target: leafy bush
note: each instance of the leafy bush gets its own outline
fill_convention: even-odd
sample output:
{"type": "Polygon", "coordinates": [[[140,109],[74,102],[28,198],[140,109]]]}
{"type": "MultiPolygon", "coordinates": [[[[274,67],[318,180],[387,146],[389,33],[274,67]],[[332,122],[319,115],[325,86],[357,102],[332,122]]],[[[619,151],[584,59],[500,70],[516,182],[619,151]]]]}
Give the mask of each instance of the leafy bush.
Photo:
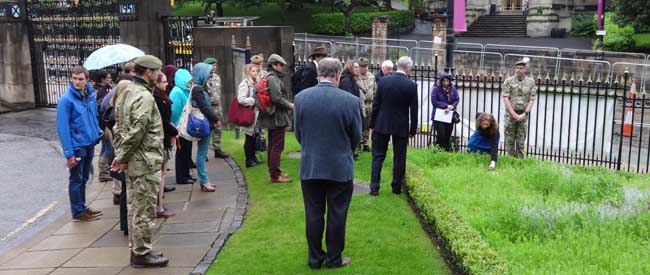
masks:
{"type": "MultiPolygon", "coordinates": [[[[611,15],[606,15],[605,22],[605,29],[607,32],[605,36],[603,41],[605,49],[611,51],[625,51],[629,49],[634,46],[634,41],[632,37],[634,33],[634,29],[631,25],[627,25],[622,27],[616,24],[613,19],[611,15]]],[[[595,41],[594,48],[596,48],[599,42],[595,41]]]]}
{"type": "Polygon", "coordinates": [[[572,18],[572,28],[571,35],[578,37],[594,37],[596,33],[597,25],[597,20],[596,15],[579,15],[572,18]]]}
{"type": "MultiPolygon", "coordinates": [[[[413,26],[414,22],[414,15],[412,11],[388,11],[384,12],[356,12],[352,14],[351,21],[351,31],[356,34],[369,33],[372,29],[372,23],[371,18],[374,16],[381,16],[385,15],[390,16],[389,23],[389,28],[407,28],[413,26]]],[[[321,34],[340,35],[345,33],[345,18],[343,13],[338,12],[334,13],[321,13],[312,15],[313,32],[321,34]]]]}

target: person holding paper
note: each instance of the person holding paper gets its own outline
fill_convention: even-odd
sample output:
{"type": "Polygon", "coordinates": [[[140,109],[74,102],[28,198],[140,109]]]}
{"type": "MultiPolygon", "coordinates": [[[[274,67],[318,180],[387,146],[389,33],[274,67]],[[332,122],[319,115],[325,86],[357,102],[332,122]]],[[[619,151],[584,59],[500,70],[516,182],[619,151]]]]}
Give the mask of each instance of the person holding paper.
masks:
{"type": "Polygon", "coordinates": [[[448,152],[451,151],[450,139],[453,129],[453,124],[450,120],[446,120],[441,116],[449,115],[453,115],[453,114],[459,101],[459,97],[456,88],[452,83],[452,78],[448,73],[444,72],[439,76],[437,85],[432,88],[431,102],[436,109],[434,110],[432,115],[434,128],[436,132],[436,144],[441,148],[448,152]]]}

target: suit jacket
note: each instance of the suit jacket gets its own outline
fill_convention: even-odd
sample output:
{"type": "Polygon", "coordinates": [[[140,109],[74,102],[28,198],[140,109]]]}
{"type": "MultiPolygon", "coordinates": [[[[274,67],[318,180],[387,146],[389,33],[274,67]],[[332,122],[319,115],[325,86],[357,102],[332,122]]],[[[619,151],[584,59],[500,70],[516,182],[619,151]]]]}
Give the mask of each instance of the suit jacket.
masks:
{"type": "Polygon", "coordinates": [[[294,92],[294,96],[301,92],[302,90],[318,85],[318,74],[317,70],[316,65],[313,61],[309,61],[306,65],[300,77],[300,81],[298,87],[293,87],[294,92]]]}
{"type": "Polygon", "coordinates": [[[385,134],[396,135],[400,137],[407,137],[410,132],[414,134],[417,128],[417,115],[418,109],[417,84],[409,79],[404,73],[396,72],[388,76],[379,79],[377,92],[373,101],[371,118],[369,126],[374,131],[385,134]],[[409,125],[409,111],[410,113],[410,128],[409,125]]]}
{"type": "Polygon", "coordinates": [[[316,179],[346,182],[354,179],[354,161],[353,152],[361,140],[361,118],[358,98],[338,88],[331,82],[322,81],[316,86],[305,90],[295,97],[294,125],[296,138],[301,145],[301,158],[300,175],[302,180],[316,179]]]}

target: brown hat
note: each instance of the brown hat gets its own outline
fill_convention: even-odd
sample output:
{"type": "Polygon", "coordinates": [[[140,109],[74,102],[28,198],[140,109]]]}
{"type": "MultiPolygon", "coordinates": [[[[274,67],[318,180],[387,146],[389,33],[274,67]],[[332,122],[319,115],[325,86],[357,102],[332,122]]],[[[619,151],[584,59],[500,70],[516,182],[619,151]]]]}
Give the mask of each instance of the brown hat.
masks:
{"type": "Polygon", "coordinates": [[[324,47],[315,47],[309,57],[312,57],[317,55],[320,56],[328,56],[328,53],[326,48],[324,47]]]}
{"type": "Polygon", "coordinates": [[[358,62],[359,66],[364,67],[368,66],[369,62],[370,61],[366,58],[364,57],[360,57],[362,58],[359,58],[358,62]]]}
{"type": "Polygon", "coordinates": [[[286,61],[280,56],[276,54],[271,54],[269,58],[268,59],[267,63],[270,64],[275,64],[279,63],[285,65],[287,65],[286,61]]]}
{"type": "Polygon", "coordinates": [[[251,55],[250,61],[251,63],[259,65],[262,64],[263,60],[263,57],[260,55],[253,55],[252,57],[251,55]]]}
{"type": "Polygon", "coordinates": [[[135,64],[140,66],[154,70],[161,69],[161,68],[163,64],[161,60],[154,56],[150,55],[146,55],[138,57],[134,60],[135,64]]]}

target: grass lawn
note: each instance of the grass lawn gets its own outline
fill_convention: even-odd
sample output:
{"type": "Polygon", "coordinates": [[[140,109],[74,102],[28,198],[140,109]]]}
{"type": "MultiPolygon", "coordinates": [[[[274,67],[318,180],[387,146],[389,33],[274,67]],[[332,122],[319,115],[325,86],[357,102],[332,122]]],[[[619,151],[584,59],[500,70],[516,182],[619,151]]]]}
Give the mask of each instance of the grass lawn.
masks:
{"type": "MultiPolygon", "coordinates": [[[[305,226],[304,209],[299,180],[299,159],[288,159],[286,153],[299,151],[300,148],[291,132],[287,134],[286,143],[281,166],[284,172],[288,172],[294,182],[289,184],[271,184],[266,165],[262,165],[252,168],[244,168],[243,139],[234,140],[234,132],[224,132],[223,148],[240,163],[248,184],[249,206],[243,226],[229,239],[224,249],[210,269],[208,274],[299,274],[312,273],[307,264],[307,246],[305,236],[305,226]]],[[[382,191],[379,197],[372,197],[366,194],[353,196],[348,216],[346,235],[346,247],[342,255],[352,257],[352,264],[342,269],[321,271],[326,273],[349,274],[450,274],[450,271],[411,210],[404,195],[396,196],[390,193],[390,161],[387,160],[383,173],[382,191]]],[[[356,178],[369,183],[370,173],[370,153],[364,153],[356,163],[356,178]]]]}
{"type": "Polygon", "coordinates": [[[640,48],[650,48],[650,33],[641,33],[639,34],[635,34],[633,35],[633,39],[635,43],[635,47],[640,48]]]}
{"type": "Polygon", "coordinates": [[[453,154],[427,151],[418,151],[409,153],[409,162],[419,168],[428,187],[420,188],[419,192],[429,192],[430,198],[436,198],[432,209],[440,208],[436,203],[449,207],[474,229],[480,233],[480,237],[505,261],[509,274],[650,274],[650,183],[647,176],[622,173],[599,168],[574,167],[531,159],[517,160],[507,157],[500,158],[495,172],[487,172],[488,155],[453,154]]]}

